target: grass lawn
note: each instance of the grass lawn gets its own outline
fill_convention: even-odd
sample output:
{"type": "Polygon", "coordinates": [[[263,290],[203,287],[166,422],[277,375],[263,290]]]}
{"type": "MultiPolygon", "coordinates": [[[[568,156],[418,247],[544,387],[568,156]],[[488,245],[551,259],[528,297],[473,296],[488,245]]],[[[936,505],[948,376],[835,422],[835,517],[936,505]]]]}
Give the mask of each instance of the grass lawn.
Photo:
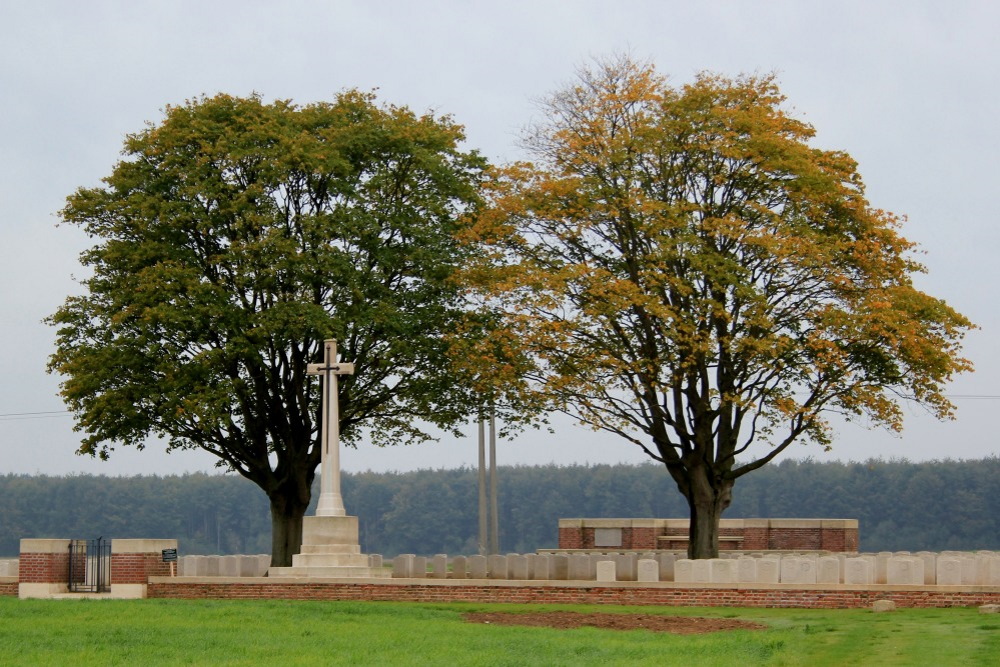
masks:
{"type": "Polygon", "coordinates": [[[867,610],[818,610],[521,605],[369,603],[362,602],[113,600],[72,601],[22,600],[0,596],[0,665],[144,665],[173,664],[236,665],[376,664],[395,665],[630,665],[634,664],[725,665],[996,665],[1000,660],[1000,616],[979,614],[976,609],[901,610],[877,615],[867,610]],[[621,631],[584,628],[571,630],[468,624],[461,619],[463,611],[539,611],[547,609],[724,617],[763,622],[771,629],[681,636],[643,631],[621,631]]]}

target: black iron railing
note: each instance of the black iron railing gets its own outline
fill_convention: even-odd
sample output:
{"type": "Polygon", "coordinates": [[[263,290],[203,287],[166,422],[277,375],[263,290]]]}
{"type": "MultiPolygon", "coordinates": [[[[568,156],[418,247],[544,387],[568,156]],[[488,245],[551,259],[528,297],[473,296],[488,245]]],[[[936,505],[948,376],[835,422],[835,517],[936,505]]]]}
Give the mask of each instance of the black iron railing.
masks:
{"type": "Polygon", "coordinates": [[[100,537],[95,540],[71,540],[69,548],[69,591],[74,592],[87,592],[98,593],[110,591],[110,572],[111,550],[110,542],[100,537]]]}

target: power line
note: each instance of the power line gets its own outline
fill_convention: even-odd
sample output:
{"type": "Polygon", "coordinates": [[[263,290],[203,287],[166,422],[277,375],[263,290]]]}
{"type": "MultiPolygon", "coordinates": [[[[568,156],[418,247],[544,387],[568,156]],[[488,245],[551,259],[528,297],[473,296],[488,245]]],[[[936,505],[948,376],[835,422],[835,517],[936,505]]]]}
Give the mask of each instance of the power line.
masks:
{"type": "Polygon", "coordinates": [[[43,419],[48,418],[69,416],[72,413],[66,409],[61,411],[46,411],[26,412],[6,413],[0,414],[0,420],[11,421],[15,420],[36,419],[43,419]]]}

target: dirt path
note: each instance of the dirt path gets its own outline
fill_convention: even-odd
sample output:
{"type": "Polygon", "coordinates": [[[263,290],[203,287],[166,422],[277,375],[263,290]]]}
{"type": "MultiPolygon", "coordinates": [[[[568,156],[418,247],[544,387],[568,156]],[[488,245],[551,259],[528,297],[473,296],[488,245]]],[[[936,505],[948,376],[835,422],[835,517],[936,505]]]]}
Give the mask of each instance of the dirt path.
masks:
{"type": "Polygon", "coordinates": [[[489,624],[534,626],[560,628],[594,627],[608,629],[627,630],[644,629],[656,632],[668,632],[678,634],[697,634],[722,631],[739,630],[765,630],[767,625],[734,619],[654,615],[648,614],[588,613],[564,611],[546,612],[482,612],[468,613],[464,615],[467,622],[489,624]]]}

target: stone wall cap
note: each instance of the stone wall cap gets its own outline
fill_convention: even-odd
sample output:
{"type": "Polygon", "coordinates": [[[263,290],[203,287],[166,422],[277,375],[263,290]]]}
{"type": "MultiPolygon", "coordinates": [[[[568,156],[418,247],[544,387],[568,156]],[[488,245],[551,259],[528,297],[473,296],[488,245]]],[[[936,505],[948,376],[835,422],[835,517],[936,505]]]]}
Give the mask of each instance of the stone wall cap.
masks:
{"type": "Polygon", "coordinates": [[[112,554],[140,553],[158,553],[165,549],[177,549],[177,539],[111,539],[111,550],[112,554]]]}
{"type": "Polygon", "coordinates": [[[20,553],[68,553],[68,551],[71,540],[67,539],[52,539],[30,538],[25,538],[20,540],[20,553]]]}

